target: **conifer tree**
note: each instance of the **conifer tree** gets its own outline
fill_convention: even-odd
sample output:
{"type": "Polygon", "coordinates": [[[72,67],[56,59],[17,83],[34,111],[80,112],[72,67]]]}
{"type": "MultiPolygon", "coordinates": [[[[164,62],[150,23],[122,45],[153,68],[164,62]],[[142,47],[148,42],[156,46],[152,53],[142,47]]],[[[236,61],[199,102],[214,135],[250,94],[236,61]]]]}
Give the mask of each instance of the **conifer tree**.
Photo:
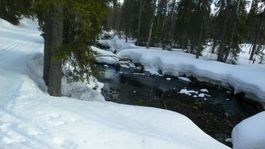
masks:
{"type": "Polygon", "coordinates": [[[93,72],[94,68],[94,59],[92,51],[89,49],[89,45],[93,44],[97,35],[100,31],[102,22],[105,15],[106,4],[105,1],[83,0],[77,0],[73,1],[67,0],[36,0],[33,4],[39,20],[42,29],[44,33],[45,46],[44,53],[44,72],[43,77],[48,87],[48,91],[51,95],[58,96],[62,95],[61,94],[62,63],[70,65],[72,69],[65,75],[72,80],[89,80],[89,78],[93,72]]]}
{"type": "MultiPolygon", "coordinates": [[[[265,34],[264,31],[265,31],[264,27],[265,23],[265,9],[261,10],[263,11],[257,12],[261,9],[257,6],[256,2],[257,3],[260,1],[253,1],[254,4],[252,4],[253,7],[251,8],[250,13],[248,17],[248,18],[253,20],[253,28],[249,31],[255,33],[250,36],[251,38],[252,36],[252,46],[251,53],[249,59],[250,60],[255,60],[254,57],[255,54],[258,53],[260,45],[259,47],[258,44],[262,45],[261,44],[263,43],[265,34]],[[254,18],[256,19],[253,19],[254,18]]],[[[265,2],[263,0],[263,6],[265,2]]]]}

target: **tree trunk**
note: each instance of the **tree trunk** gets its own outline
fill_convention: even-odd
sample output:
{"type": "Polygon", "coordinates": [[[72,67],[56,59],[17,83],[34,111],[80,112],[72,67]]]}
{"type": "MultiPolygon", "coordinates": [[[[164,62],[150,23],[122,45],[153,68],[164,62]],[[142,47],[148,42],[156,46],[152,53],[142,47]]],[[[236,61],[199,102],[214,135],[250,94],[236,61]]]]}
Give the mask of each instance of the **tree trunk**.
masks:
{"type": "Polygon", "coordinates": [[[171,39],[173,39],[174,25],[174,13],[176,2],[176,0],[173,0],[172,5],[171,13],[170,20],[170,30],[167,31],[169,31],[169,35],[168,36],[171,46],[172,46],[171,39]]]}
{"type": "Polygon", "coordinates": [[[153,15],[153,18],[152,18],[150,27],[149,32],[148,39],[146,43],[146,48],[148,49],[150,47],[150,43],[152,35],[153,28],[154,20],[155,17],[153,15]]]}
{"type": "Polygon", "coordinates": [[[197,48],[196,53],[196,58],[200,58],[199,57],[201,54],[201,49],[202,51],[201,47],[202,48],[201,44],[203,35],[203,29],[204,25],[203,21],[204,23],[204,19],[203,15],[204,17],[203,8],[205,4],[205,0],[203,3],[201,0],[199,0],[198,7],[198,12],[200,16],[199,15],[200,19],[200,23],[199,34],[196,47],[197,48]],[[202,3],[202,7],[201,5],[202,3]]]}
{"type": "MultiPolygon", "coordinates": [[[[199,57],[201,54],[201,49],[202,51],[201,47],[202,48],[201,44],[203,32],[203,22],[202,22],[201,22],[199,35],[197,44],[196,48],[197,48],[196,54],[196,58],[200,58],[199,57]]],[[[203,15],[202,17],[202,21],[203,21],[203,15]]]]}
{"type": "Polygon", "coordinates": [[[48,37],[48,41],[45,42],[45,44],[51,44],[45,46],[47,51],[43,52],[46,53],[44,57],[46,62],[44,64],[46,69],[44,69],[44,73],[46,76],[48,87],[48,93],[53,96],[61,96],[61,89],[62,69],[62,62],[57,57],[57,53],[59,46],[61,46],[63,39],[63,18],[62,16],[63,12],[63,8],[61,4],[54,6],[54,8],[52,12],[49,16],[50,21],[47,22],[47,26],[49,31],[46,36],[48,37]]]}
{"type": "Polygon", "coordinates": [[[117,0],[112,0],[112,5],[113,3],[112,9],[112,13],[111,11],[112,19],[111,17],[112,21],[112,27],[114,31],[114,35],[117,35],[117,29],[118,31],[117,26],[117,20],[118,16],[115,15],[117,15],[116,11],[117,13],[117,2],[118,4],[117,0]]]}
{"type": "Polygon", "coordinates": [[[255,33],[256,36],[254,38],[253,44],[249,60],[253,60],[254,55],[256,51],[256,47],[258,43],[259,38],[263,25],[263,20],[264,22],[263,17],[265,17],[265,10],[264,10],[262,15],[260,17],[259,23],[258,24],[259,26],[257,30],[256,31],[256,35],[255,33]]]}
{"type": "Polygon", "coordinates": [[[225,9],[225,15],[223,27],[221,35],[220,44],[219,50],[218,52],[217,61],[219,61],[224,62],[224,56],[225,52],[224,54],[225,42],[225,37],[227,30],[228,16],[229,14],[230,0],[224,0],[226,4],[225,9]]]}
{"type": "Polygon", "coordinates": [[[140,4],[139,8],[140,6],[139,10],[138,23],[137,32],[137,36],[138,40],[137,38],[138,41],[140,39],[141,31],[141,24],[142,14],[142,10],[143,0],[140,0],[140,4]]]}
{"type": "Polygon", "coordinates": [[[147,50],[150,46],[150,43],[152,35],[153,27],[155,18],[156,8],[156,0],[155,0],[154,5],[155,8],[154,9],[153,15],[151,20],[151,24],[149,30],[148,38],[146,44],[146,46],[147,50]]]}
{"type": "Polygon", "coordinates": [[[251,52],[249,59],[249,60],[253,60],[254,55],[256,51],[256,48],[258,36],[259,33],[257,33],[254,39],[254,40],[251,52]]]}
{"type": "Polygon", "coordinates": [[[50,13],[52,13],[48,10],[46,10],[44,18],[45,18],[44,23],[45,21],[44,28],[44,63],[43,78],[46,85],[49,86],[49,77],[50,61],[50,56],[51,40],[51,24],[50,13]]]}
{"type": "Polygon", "coordinates": [[[215,51],[217,43],[216,39],[214,39],[212,48],[211,53],[213,54],[215,51]]]}
{"type": "Polygon", "coordinates": [[[233,44],[234,42],[234,35],[235,35],[237,31],[237,27],[238,15],[240,4],[240,0],[238,0],[237,3],[237,8],[236,8],[234,17],[233,22],[234,20],[231,33],[230,37],[228,50],[226,52],[225,59],[224,57],[224,62],[226,62],[228,58],[230,52],[233,44]]]}
{"type": "Polygon", "coordinates": [[[126,44],[128,41],[128,35],[126,31],[125,36],[126,36],[125,38],[126,44]]]}

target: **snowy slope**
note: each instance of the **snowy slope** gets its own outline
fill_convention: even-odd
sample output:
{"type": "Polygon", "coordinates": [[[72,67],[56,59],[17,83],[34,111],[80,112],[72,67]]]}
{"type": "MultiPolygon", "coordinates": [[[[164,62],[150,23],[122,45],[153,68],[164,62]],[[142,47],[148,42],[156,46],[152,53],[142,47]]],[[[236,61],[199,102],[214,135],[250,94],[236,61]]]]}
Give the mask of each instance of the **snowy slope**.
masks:
{"type": "Polygon", "coordinates": [[[207,148],[224,149],[229,148],[218,142],[203,132],[192,122],[186,117],[177,113],[158,109],[123,105],[105,102],[90,102],[64,97],[59,98],[49,96],[40,89],[41,77],[32,79],[32,71],[28,66],[36,56],[41,55],[43,48],[43,41],[36,26],[32,21],[24,19],[23,24],[18,27],[13,26],[0,18],[0,121],[0,149],[57,149],[63,148],[72,149],[80,148],[111,149],[163,149],[161,148],[174,149],[178,148],[185,149],[203,149],[207,148]]]}
{"type": "Polygon", "coordinates": [[[131,59],[135,62],[140,63],[145,66],[145,70],[149,71],[155,74],[160,70],[165,74],[175,75],[176,76],[180,73],[184,73],[188,75],[192,75],[203,81],[210,81],[214,83],[228,87],[230,86],[234,87],[236,92],[245,92],[249,96],[265,105],[265,76],[264,78],[265,71],[265,67],[262,65],[233,65],[221,63],[216,61],[212,61],[203,59],[195,59],[194,55],[188,54],[181,51],[168,51],[153,49],[138,48],[136,49],[125,49],[118,53],[118,57],[126,57],[131,59]]]}

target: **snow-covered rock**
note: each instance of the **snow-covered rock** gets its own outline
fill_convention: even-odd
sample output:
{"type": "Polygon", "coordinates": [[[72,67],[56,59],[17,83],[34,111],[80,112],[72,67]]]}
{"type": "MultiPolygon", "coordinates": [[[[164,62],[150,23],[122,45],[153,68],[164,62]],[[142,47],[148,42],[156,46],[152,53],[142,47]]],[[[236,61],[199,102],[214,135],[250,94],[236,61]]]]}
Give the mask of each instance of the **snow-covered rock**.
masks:
{"type": "Polygon", "coordinates": [[[91,49],[98,54],[96,54],[96,62],[106,64],[115,65],[119,63],[119,60],[117,56],[111,52],[109,51],[103,50],[93,46],[91,46],[91,49]]]}
{"type": "Polygon", "coordinates": [[[249,118],[244,120],[237,125],[237,126],[233,128],[232,135],[233,148],[236,149],[264,149],[265,147],[265,112],[261,112],[249,118]]]}

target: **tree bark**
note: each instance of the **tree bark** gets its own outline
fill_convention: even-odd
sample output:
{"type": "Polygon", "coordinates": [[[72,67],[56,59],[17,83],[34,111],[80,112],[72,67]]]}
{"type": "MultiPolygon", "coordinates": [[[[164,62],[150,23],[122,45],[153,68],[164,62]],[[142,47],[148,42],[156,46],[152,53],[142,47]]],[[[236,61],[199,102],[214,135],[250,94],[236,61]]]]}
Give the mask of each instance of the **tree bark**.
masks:
{"type": "Polygon", "coordinates": [[[154,24],[156,9],[156,0],[154,2],[154,9],[153,16],[152,17],[150,26],[149,31],[148,38],[146,44],[146,45],[147,50],[150,46],[150,43],[152,35],[152,33],[154,24]]]}
{"type": "Polygon", "coordinates": [[[200,23],[199,34],[196,47],[197,48],[196,53],[196,58],[200,58],[199,57],[201,53],[202,48],[201,43],[203,35],[203,31],[204,23],[203,25],[204,19],[203,8],[205,4],[205,0],[203,3],[201,0],[199,0],[198,7],[198,12],[200,16],[199,15],[200,19],[200,23]],[[201,5],[202,3],[202,7],[201,5]]]}
{"type": "Polygon", "coordinates": [[[224,0],[225,4],[226,2],[225,7],[225,15],[223,27],[221,35],[220,44],[219,50],[218,52],[217,61],[219,61],[223,62],[224,60],[224,53],[225,41],[225,37],[227,30],[228,16],[229,14],[230,0],[224,0]]]}
{"type": "Polygon", "coordinates": [[[52,13],[48,10],[46,10],[46,12],[44,14],[44,20],[45,18],[44,23],[45,21],[44,28],[44,65],[43,78],[46,85],[49,86],[49,77],[50,61],[50,56],[51,40],[51,24],[50,13],[52,13]]]}
{"type": "Polygon", "coordinates": [[[57,58],[57,55],[58,49],[61,45],[63,41],[63,9],[62,5],[59,4],[55,6],[54,7],[52,11],[48,17],[48,22],[45,22],[47,26],[46,31],[48,31],[46,35],[45,36],[47,37],[47,41],[45,41],[46,46],[45,50],[44,55],[45,53],[44,59],[45,57],[44,70],[44,76],[47,82],[48,88],[48,93],[53,96],[61,96],[61,89],[62,69],[62,64],[61,60],[57,58]]]}
{"type": "Polygon", "coordinates": [[[264,24],[263,22],[265,21],[263,20],[265,16],[265,10],[264,10],[260,17],[259,24],[258,22],[259,26],[257,30],[256,29],[256,34],[255,34],[256,36],[254,38],[253,44],[251,52],[249,59],[249,60],[253,60],[255,54],[257,47],[256,49],[258,42],[259,38],[262,28],[264,24]]]}
{"type": "Polygon", "coordinates": [[[140,4],[139,8],[140,6],[139,10],[138,23],[137,31],[137,35],[138,41],[140,39],[141,31],[141,24],[142,14],[142,10],[143,0],[140,0],[140,4]]]}
{"type": "Polygon", "coordinates": [[[217,42],[215,38],[213,41],[213,45],[211,51],[212,55],[215,51],[217,42]]]}
{"type": "Polygon", "coordinates": [[[173,0],[172,5],[171,11],[170,22],[170,30],[168,30],[169,32],[168,33],[168,37],[170,42],[169,42],[171,45],[172,46],[171,40],[173,39],[174,25],[174,13],[176,4],[176,0],[173,0]]]}
{"type": "Polygon", "coordinates": [[[237,26],[238,16],[240,4],[240,0],[237,1],[237,6],[235,10],[234,20],[231,33],[230,37],[228,50],[226,52],[225,59],[224,57],[224,62],[226,62],[228,58],[230,52],[233,44],[234,42],[234,35],[236,34],[237,30],[237,26]]]}
{"type": "Polygon", "coordinates": [[[154,17],[155,19],[154,15],[153,18],[152,18],[150,27],[149,32],[148,38],[146,44],[146,45],[147,50],[150,46],[150,43],[152,35],[153,28],[154,22],[154,17]]]}

